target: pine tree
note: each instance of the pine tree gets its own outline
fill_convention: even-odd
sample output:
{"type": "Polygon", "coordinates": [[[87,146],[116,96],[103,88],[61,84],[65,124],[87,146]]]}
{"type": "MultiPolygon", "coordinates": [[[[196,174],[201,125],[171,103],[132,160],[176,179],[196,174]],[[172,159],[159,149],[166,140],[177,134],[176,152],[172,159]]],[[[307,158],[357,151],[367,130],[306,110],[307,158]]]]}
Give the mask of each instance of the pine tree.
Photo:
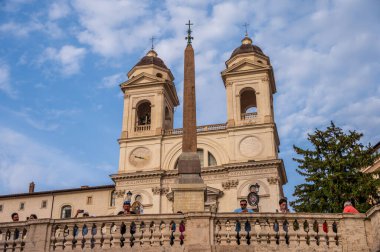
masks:
{"type": "Polygon", "coordinates": [[[361,173],[361,169],[370,166],[379,155],[373,154],[371,145],[363,146],[359,141],[363,135],[355,131],[350,131],[346,135],[341,128],[336,127],[332,121],[325,131],[316,129],[314,134],[308,134],[308,139],[312,145],[312,149],[303,149],[294,145],[293,147],[296,153],[302,157],[292,159],[299,163],[297,170],[299,174],[305,177],[305,183],[296,186],[294,194],[296,200],[289,203],[297,212],[318,212],[341,213],[345,201],[350,200],[360,212],[366,212],[371,206],[371,199],[376,198],[377,190],[380,185],[380,179],[375,179],[374,174],[361,173]]]}

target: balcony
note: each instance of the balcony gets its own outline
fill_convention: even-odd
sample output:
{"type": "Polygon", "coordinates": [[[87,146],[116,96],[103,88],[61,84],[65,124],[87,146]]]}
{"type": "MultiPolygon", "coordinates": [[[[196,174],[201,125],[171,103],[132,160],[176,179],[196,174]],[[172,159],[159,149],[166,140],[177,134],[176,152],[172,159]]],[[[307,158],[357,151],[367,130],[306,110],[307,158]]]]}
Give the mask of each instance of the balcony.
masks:
{"type": "Polygon", "coordinates": [[[246,214],[201,212],[197,213],[175,214],[117,216],[108,216],[58,220],[48,219],[42,219],[25,222],[0,223],[0,247],[2,251],[146,251],[282,251],[380,251],[380,232],[379,228],[380,218],[380,206],[375,206],[365,214],[353,215],[349,214],[299,213],[262,213],[246,214]]]}
{"type": "MultiPolygon", "coordinates": [[[[226,129],[226,125],[225,123],[223,124],[217,124],[198,126],[197,129],[197,133],[201,132],[205,132],[222,130],[226,129]]],[[[183,134],[183,128],[176,128],[178,129],[173,129],[165,130],[164,133],[165,136],[172,135],[179,135],[183,134]]]]}
{"type": "Polygon", "coordinates": [[[241,120],[247,120],[256,119],[257,117],[257,112],[252,112],[254,113],[241,113],[241,120]]]}
{"type": "Polygon", "coordinates": [[[146,124],[144,125],[136,125],[134,130],[135,132],[139,132],[150,131],[151,127],[151,126],[150,124],[146,124]]]}

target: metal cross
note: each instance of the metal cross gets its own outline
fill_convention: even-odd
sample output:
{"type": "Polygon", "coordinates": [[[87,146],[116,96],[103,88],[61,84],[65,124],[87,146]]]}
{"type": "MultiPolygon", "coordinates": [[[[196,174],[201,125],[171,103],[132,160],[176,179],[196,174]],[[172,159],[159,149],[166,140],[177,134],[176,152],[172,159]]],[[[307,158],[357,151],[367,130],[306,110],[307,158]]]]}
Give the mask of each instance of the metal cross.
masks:
{"type": "Polygon", "coordinates": [[[249,25],[250,24],[246,23],[242,26],[245,26],[245,36],[248,37],[248,32],[247,28],[249,25]]]}
{"type": "Polygon", "coordinates": [[[154,39],[156,39],[152,36],[150,40],[152,41],[152,43],[151,41],[152,45],[151,49],[154,50],[154,39]]]}
{"type": "Polygon", "coordinates": [[[191,25],[193,25],[190,21],[189,19],[189,22],[186,24],[184,24],[189,26],[187,33],[188,31],[188,36],[184,39],[187,39],[189,45],[190,43],[191,45],[191,40],[194,39],[191,35],[192,31],[191,30],[191,25]]]}

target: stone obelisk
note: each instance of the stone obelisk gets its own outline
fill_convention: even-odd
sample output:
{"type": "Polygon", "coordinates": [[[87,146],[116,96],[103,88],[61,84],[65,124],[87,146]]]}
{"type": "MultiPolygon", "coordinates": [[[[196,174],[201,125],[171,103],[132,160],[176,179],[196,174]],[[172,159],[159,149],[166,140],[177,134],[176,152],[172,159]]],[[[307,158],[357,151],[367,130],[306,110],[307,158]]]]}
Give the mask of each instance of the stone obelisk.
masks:
{"type": "Polygon", "coordinates": [[[174,201],[173,208],[174,212],[182,211],[180,212],[204,211],[205,191],[206,187],[201,176],[201,169],[200,160],[197,154],[197,143],[196,120],[196,108],[195,85],[195,72],[194,51],[191,42],[192,39],[190,26],[192,25],[189,20],[188,27],[189,25],[187,40],[187,44],[184,55],[184,94],[183,98],[184,102],[183,109],[183,126],[182,153],[179,158],[178,165],[178,183],[172,187],[174,194],[174,201]]]}

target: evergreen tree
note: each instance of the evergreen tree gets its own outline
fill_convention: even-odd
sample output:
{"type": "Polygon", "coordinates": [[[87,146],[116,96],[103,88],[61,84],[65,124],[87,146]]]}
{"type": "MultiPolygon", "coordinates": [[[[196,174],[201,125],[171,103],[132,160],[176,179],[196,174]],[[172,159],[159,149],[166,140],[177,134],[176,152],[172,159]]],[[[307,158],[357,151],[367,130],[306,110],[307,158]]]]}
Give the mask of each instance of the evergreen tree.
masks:
{"type": "Polygon", "coordinates": [[[345,134],[341,128],[336,127],[332,121],[330,125],[325,131],[316,129],[314,134],[308,134],[308,139],[312,145],[312,149],[303,149],[294,145],[293,147],[296,153],[302,157],[292,159],[299,163],[296,171],[305,178],[306,183],[296,185],[294,195],[297,199],[289,204],[298,212],[318,212],[341,213],[345,201],[350,200],[360,212],[366,212],[371,206],[371,199],[376,198],[377,190],[380,185],[380,180],[374,178],[373,174],[362,173],[361,170],[366,167],[370,166],[379,155],[373,155],[371,145],[363,146],[359,141],[363,135],[355,131],[349,131],[349,134],[345,134]]]}

